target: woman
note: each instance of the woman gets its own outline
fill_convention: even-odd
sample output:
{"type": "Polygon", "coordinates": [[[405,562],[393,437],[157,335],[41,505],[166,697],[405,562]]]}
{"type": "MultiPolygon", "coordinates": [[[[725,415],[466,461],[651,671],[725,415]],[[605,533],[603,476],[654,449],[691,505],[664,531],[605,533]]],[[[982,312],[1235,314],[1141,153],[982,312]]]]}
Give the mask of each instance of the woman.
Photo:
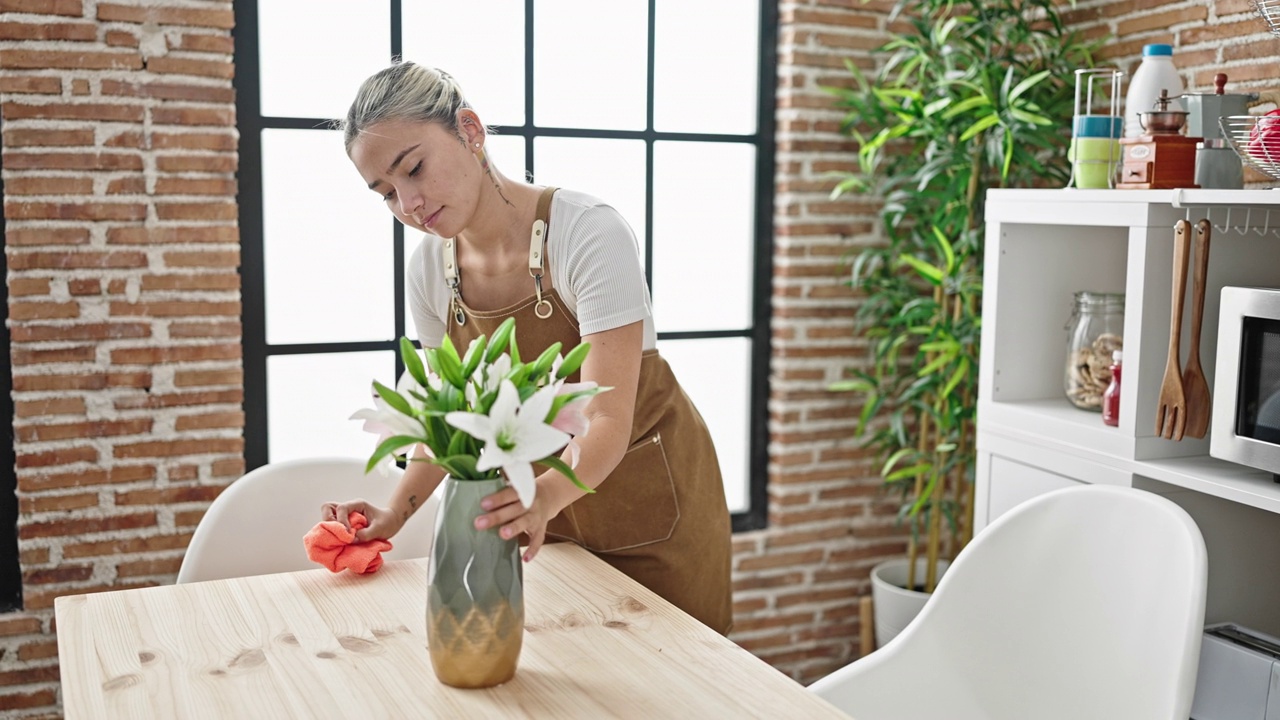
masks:
{"type": "MultiPolygon", "coordinates": [[[[486,128],[453,79],[441,71],[401,61],[365,80],[342,125],[347,153],[364,180],[403,224],[426,233],[407,271],[413,318],[423,347],[438,347],[446,333],[458,348],[515,316],[519,347],[531,358],[558,340],[568,349],[586,341],[592,344],[580,377],[614,389],[594,397],[586,411],[592,427],[579,441],[578,477],[597,492],[588,495],[553,470],[538,477],[536,499],[526,509],[510,487],[487,497],[476,528],[496,528],[504,538],[528,535],[525,561],[532,560],[547,539],[574,541],[716,630],[726,634],[731,626],[731,530],[718,463],[706,426],[657,351],[649,298],[632,230],[614,209],[583,193],[538,187],[506,177],[489,162],[485,150],[486,128]]],[[[323,506],[323,519],[346,523],[349,512],[361,511],[371,522],[357,539],[391,538],[443,479],[443,470],[429,463],[410,463],[387,509],[356,500],[323,506]]]]}

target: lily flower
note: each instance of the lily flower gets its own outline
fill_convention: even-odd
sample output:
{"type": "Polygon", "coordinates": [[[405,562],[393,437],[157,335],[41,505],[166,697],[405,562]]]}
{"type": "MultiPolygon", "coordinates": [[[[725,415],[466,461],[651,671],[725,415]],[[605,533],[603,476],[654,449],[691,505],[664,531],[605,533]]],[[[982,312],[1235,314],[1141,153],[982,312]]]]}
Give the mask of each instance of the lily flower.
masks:
{"type": "Polygon", "coordinates": [[[485,443],[475,465],[477,470],[484,471],[501,467],[510,484],[516,491],[521,503],[526,509],[531,507],[537,489],[531,463],[547,457],[563,448],[571,440],[569,435],[548,425],[545,421],[557,390],[553,384],[538,390],[521,405],[518,391],[510,380],[502,380],[494,403],[488,415],[458,411],[446,414],[445,421],[485,443]]]}
{"type": "MultiPolygon", "coordinates": [[[[375,408],[358,410],[349,419],[360,419],[365,421],[362,430],[378,435],[378,444],[393,436],[401,435],[418,436],[423,432],[422,423],[416,418],[403,414],[389,406],[375,390],[373,397],[375,408]]],[[[401,376],[395,392],[404,398],[414,412],[424,410],[425,404],[410,394],[411,390],[424,395],[423,388],[414,380],[410,373],[406,372],[401,376]]],[[[388,455],[384,461],[378,465],[379,473],[385,477],[396,460],[393,455],[388,455]]],[[[398,452],[410,452],[411,447],[398,452]]],[[[431,384],[432,379],[429,375],[427,383],[431,384]]]]}

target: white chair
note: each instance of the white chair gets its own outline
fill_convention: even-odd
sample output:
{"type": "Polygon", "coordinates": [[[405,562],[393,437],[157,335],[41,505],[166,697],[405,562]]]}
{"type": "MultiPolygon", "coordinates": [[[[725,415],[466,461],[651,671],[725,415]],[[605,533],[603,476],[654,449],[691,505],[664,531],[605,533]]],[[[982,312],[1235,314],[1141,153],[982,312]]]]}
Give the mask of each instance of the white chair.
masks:
{"type": "Polygon", "coordinates": [[[859,720],[934,719],[1035,720],[1184,719],[1189,716],[1197,671],[1206,597],[1207,563],[1204,541],[1191,517],[1173,502],[1146,491],[1108,486],[1081,486],[1051,492],[1016,507],[979,533],[953,563],[919,616],[886,646],[810,685],[811,690],[859,720]]]}
{"type": "MultiPolygon", "coordinates": [[[[257,468],[232,483],[215,500],[196,528],[176,580],[182,583],[320,568],[306,556],[302,537],[319,521],[322,502],[341,502],[358,497],[385,507],[403,471],[394,467],[387,478],[376,471],[364,474],[365,460],[350,458],[318,458],[277,462],[257,468]]],[[[439,494],[431,496],[392,539],[393,549],[382,556],[387,560],[423,557],[430,553],[439,494]]]]}

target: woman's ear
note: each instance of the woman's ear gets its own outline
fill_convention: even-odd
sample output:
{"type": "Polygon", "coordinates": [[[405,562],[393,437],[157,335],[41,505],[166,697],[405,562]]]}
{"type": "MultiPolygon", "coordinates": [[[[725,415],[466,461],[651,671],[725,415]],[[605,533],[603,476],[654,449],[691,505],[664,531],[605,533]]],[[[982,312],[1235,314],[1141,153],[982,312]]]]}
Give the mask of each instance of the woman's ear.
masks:
{"type": "Polygon", "coordinates": [[[482,122],[476,113],[471,108],[460,108],[457,114],[458,129],[468,148],[474,152],[482,150],[486,133],[482,122]]]}

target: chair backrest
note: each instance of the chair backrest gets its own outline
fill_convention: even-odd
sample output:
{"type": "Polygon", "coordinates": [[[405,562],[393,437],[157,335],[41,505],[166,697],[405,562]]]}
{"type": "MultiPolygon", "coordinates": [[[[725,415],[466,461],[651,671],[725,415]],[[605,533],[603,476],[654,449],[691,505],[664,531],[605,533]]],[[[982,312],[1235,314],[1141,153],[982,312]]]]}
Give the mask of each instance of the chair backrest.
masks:
{"type": "Polygon", "coordinates": [[[888,645],[810,687],[857,718],[953,718],[1188,718],[1199,658],[1207,581],[1205,541],[1190,516],[1176,504],[1155,494],[1129,488],[1093,485],[1056,490],[1020,505],[990,525],[956,558],[919,616],[888,645]]]}
{"type": "MultiPolygon", "coordinates": [[[[385,507],[403,471],[394,468],[387,478],[375,471],[365,475],[365,460],[353,458],[317,458],[278,462],[259,467],[235,481],[215,499],[197,527],[178,574],[177,583],[182,583],[318,568],[307,556],[301,539],[320,519],[320,508],[323,502],[360,498],[385,507]]],[[[382,556],[387,560],[422,557],[430,553],[438,498],[438,493],[416,512],[391,541],[394,548],[382,556]]]]}

